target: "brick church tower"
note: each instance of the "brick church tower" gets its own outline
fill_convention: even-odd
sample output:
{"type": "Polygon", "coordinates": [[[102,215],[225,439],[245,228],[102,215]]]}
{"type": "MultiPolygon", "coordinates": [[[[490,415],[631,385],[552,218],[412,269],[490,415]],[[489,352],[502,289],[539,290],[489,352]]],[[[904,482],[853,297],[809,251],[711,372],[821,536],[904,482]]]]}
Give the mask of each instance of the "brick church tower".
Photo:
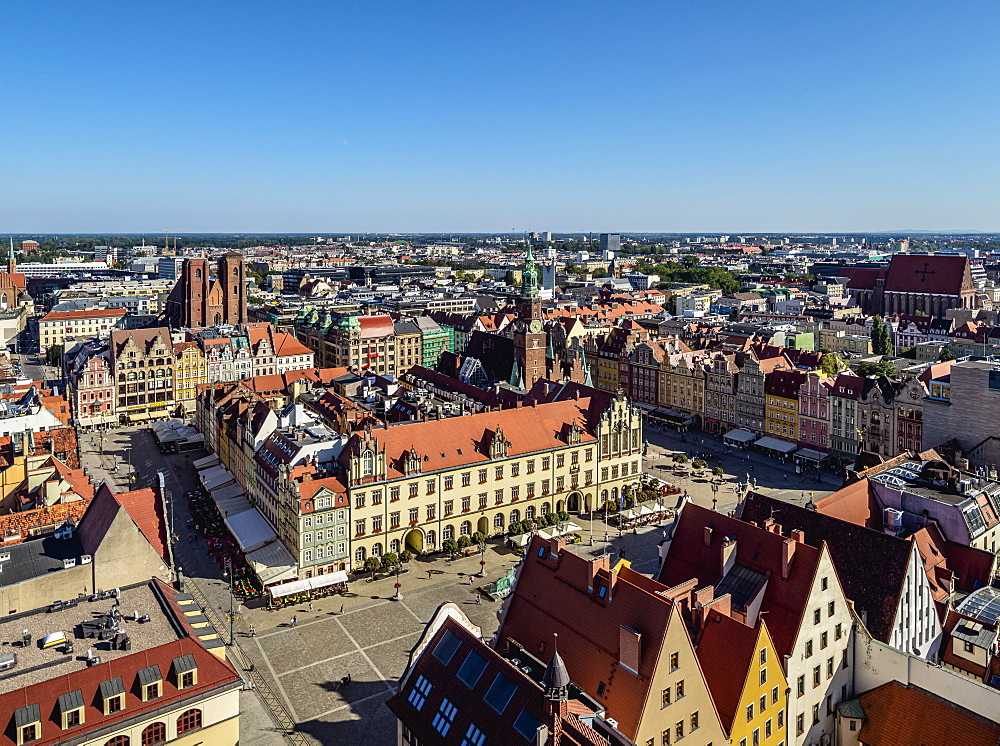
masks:
{"type": "Polygon", "coordinates": [[[205,258],[189,258],[184,263],[180,277],[166,303],[165,318],[167,324],[173,328],[200,328],[214,325],[246,323],[247,318],[246,301],[245,263],[242,255],[234,252],[224,255],[218,262],[218,273],[213,275],[210,261],[205,258]]]}
{"type": "Polygon", "coordinates": [[[523,379],[523,388],[530,388],[535,381],[546,376],[546,336],[543,329],[539,291],[539,271],[535,262],[529,245],[522,277],[521,300],[519,317],[515,324],[513,338],[515,359],[523,379]]]}

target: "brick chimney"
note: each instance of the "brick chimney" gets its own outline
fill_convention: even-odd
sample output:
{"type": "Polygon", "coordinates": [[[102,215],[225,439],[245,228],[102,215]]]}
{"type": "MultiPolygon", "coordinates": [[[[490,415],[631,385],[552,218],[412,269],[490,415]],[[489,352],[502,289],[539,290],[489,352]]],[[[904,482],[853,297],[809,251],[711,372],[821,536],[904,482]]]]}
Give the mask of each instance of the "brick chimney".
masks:
{"type": "MultiPolygon", "coordinates": [[[[794,555],[796,544],[799,543],[794,537],[784,541],[782,548],[782,579],[787,580],[789,576],[791,566],[794,555]]],[[[796,532],[800,534],[803,532],[796,532]]]]}
{"type": "Polygon", "coordinates": [[[704,534],[704,546],[709,547],[711,546],[711,542],[713,529],[711,526],[705,526],[703,530],[704,534]]]}
{"type": "Polygon", "coordinates": [[[803,544],[805,543],[805,533],[801,530],[796,529],[791,531],[791,537],[795,542],[803,544]]]}

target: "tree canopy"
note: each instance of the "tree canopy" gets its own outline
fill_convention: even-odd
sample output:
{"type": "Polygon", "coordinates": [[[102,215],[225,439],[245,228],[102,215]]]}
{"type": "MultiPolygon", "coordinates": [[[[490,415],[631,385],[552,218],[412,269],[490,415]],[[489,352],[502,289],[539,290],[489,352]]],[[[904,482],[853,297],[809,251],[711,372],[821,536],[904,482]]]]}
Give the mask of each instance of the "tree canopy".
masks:
{"type": "Polygon", "coordinates": [[[721,289],[726,295],[739,292],[740,282],[731,272],[721,267],[712,266],[708,267],[698,266],[692,266],[689,260],[693,258],[697,264],[697,257],[685,257],[681,263],[674,263],[651,265],[637,265],[636,270],[644,274],[655,274],[664,282],[674,282],[707,284],[714,289],[721,289]]]}

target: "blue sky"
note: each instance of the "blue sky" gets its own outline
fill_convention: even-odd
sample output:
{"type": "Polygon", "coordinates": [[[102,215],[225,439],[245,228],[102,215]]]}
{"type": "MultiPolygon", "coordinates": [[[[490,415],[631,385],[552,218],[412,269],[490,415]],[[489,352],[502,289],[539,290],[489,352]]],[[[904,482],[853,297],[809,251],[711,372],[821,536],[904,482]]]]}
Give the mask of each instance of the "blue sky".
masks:
{"type": "Polygon", "coordinates": [[[0,81],[5,112],[0,127],[0,226],[19,232],[153,232],[161,228],[218,232],[505,231],[861,231],[915,229],[1000,229],[1000,52],[994,36],[1000,24],[1000,2],[793,1],[486,2],[69,2],[53,3],[5,2],[1,18],[0,81]]]}

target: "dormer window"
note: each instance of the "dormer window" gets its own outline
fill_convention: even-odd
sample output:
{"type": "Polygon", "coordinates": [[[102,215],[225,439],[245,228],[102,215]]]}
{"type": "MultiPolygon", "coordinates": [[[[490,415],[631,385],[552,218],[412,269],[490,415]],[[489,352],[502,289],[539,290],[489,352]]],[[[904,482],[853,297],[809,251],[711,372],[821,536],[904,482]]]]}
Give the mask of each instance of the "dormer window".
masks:
{"type": "Polygon", "coordinates": [[[37,741],[41,738],[41,731],[40,708],[39,704],[35,703],[15,710],[14,715],[14,719],[16,735],[16,742],[19,746],[37,741]]]}
{"type": "Polygon", "coordinates": [[[66,694],[60,695],[57,700],[57,707],[59,714],[62,729],[67,730],[83,724],[84,720],[84,704],[82,691],[78,689],[66,694]]]}
{"type": "Polygon", "coordinates": [[[123,710],[125,702],[125,690],[121,676],[113,679],[102,682],[99,686],[99,694],[102,701],[102,707],[104,715],[109,715],[123,710]]]}
{"type": "Polygon", "coordinates": [[[189,654],[172,660],[172,667],[175,681],[178,689],[187,689],[196,685],[198,682],[197,673],[197,664],[193,655],[189,654]]]}
{"type": "Polygon", "coordinates": [[[367,449],[362,455],[362,476],[370,476],[374,474],[374,453],[367,449]]]}

